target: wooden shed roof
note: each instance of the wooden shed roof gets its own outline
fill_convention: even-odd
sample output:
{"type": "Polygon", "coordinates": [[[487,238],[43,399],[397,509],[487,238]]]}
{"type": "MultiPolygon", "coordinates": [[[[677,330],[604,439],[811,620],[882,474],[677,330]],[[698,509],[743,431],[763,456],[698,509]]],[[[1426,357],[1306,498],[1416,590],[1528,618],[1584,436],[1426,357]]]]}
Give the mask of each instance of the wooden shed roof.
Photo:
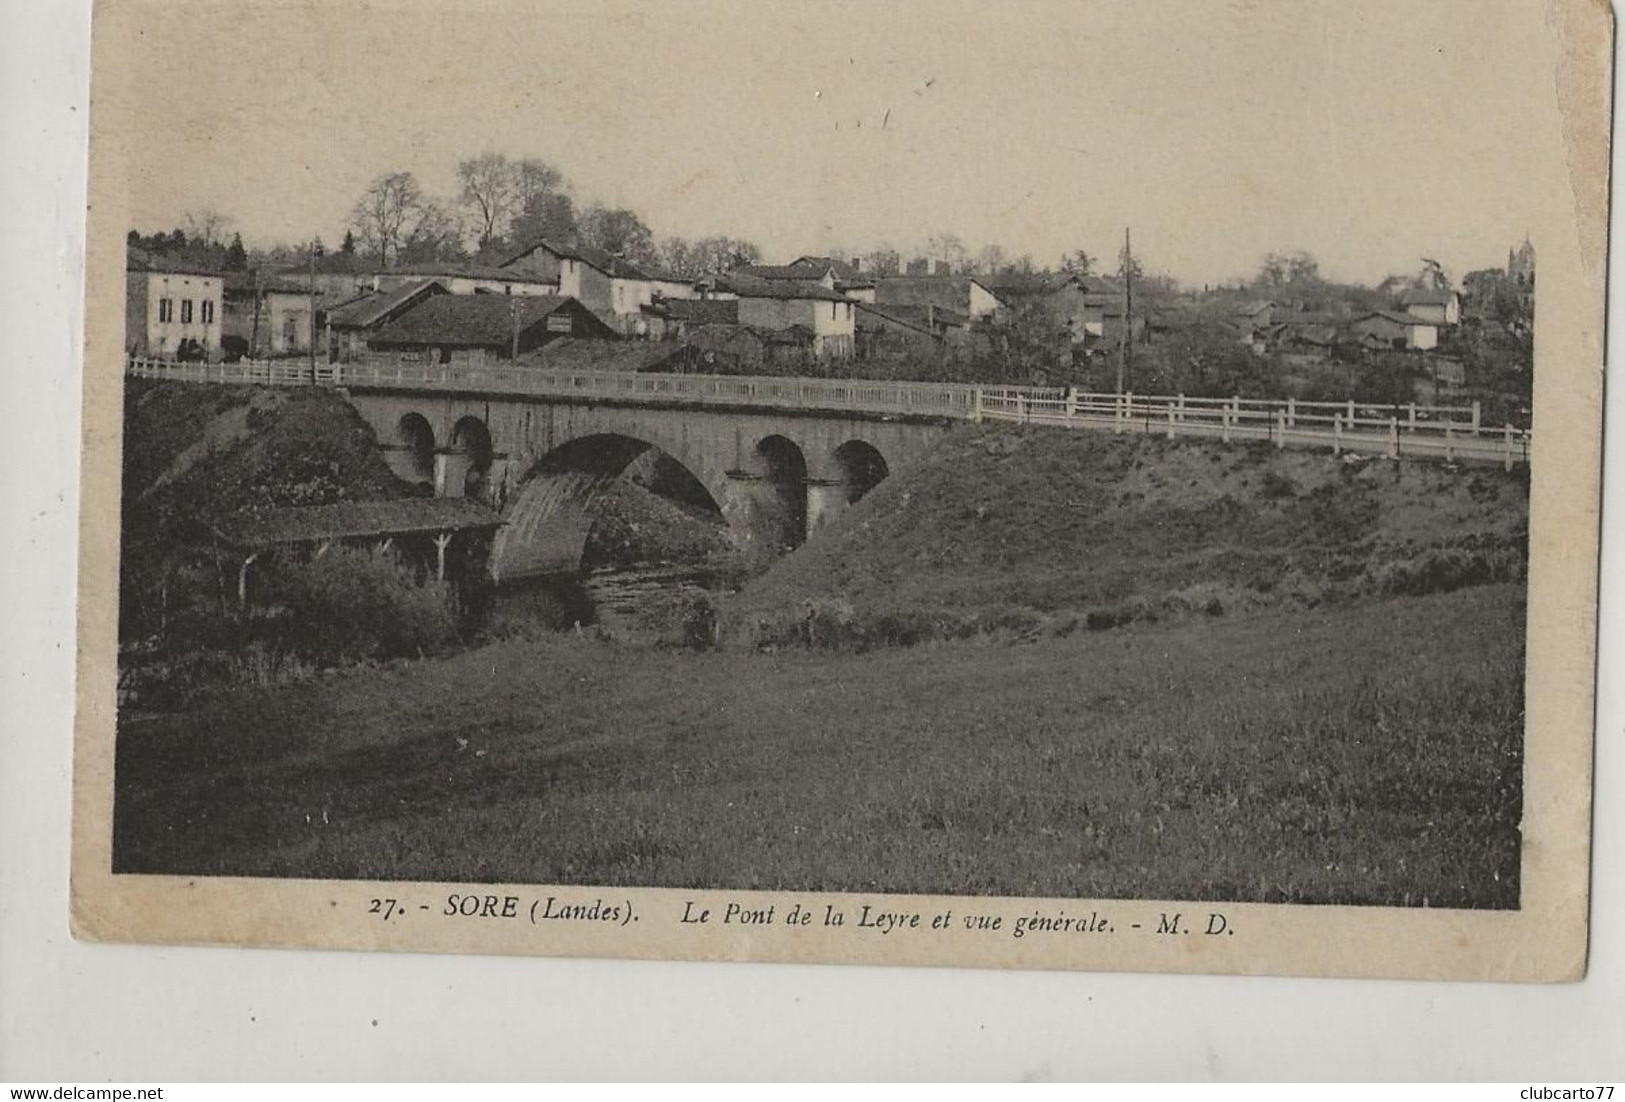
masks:
{"type": "Polygon", "coordinates": [[[408,498],[393,500],[344,502],[315,506],[286,507],[239,514],[221,520],[215,527],[216,534],[228,545],[248,549],[275,545],[361,537],[379,537],[496,528],[504,523],[500,516],[475,500],[464,498],[408,498]]]}

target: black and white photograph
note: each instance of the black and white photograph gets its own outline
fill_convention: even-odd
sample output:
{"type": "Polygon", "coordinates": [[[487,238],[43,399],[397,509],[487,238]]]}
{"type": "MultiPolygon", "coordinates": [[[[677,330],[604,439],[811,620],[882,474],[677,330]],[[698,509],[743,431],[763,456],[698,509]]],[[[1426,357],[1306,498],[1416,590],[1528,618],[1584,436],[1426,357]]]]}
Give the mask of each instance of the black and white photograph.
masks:
{"type": "Polygon", "coordinates": [[[1564,979],[1584,968],[1609,74],[1536,3],[771,4],[227,4],[126,0],[99,10],[91,124],[92,256],[86,435],[82,647],[76,921],[88,936],[639,955],[997,964],[1564,979]],[[161,912],[166,884],[191,892],[306,893],[263,928],[161,912]],[[1534,912],[1553,929],[1546,951],[1510,957],[1448,924],[1534,912]],[[1369,922],[1392,957],[1317,961],[1318,943],[1369,922]]]}

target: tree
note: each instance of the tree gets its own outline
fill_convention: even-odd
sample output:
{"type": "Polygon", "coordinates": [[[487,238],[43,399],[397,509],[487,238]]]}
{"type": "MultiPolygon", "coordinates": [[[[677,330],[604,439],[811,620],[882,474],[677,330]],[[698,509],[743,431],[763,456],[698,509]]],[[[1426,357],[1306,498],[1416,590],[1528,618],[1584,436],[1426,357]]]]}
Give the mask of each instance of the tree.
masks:
{"type": "Polygon", "coordinates": [[[965,263],[967,251],[962,240],[956,235],[949,233],[940,233],[929,237],[925,247],[926,255],[931,259],[947,263],[956,271],[965,263]]]}
{"type": "Polygon", "coordinates": [[[595,204],[582,213],[578,223],[579,236],[582,243],[589,245],[634,264],[657,264],[658,258],[652,231],[635,212],[624,208],[609,209],[595,204]]]}
{"type": "Polygon", "coordinates": [[[192,243],[206,249],[218,243],[232,222],[229,218],[213,209],[204,208],[185,214],[184,219],[186,233],[185,237],[190,239],[192,243]]]}
{"type": "Polygon", "coordinates": [[[425,197],[420,200],[416,218],[400,242],[398,257],[401,263],[419,263],[437,261],[460,261],[466,258],[462,243],[463,237],[462,228],[453,214],[446,206],[431,197],[425,197]]]}
{"type": "Polygon", "coordinates": [[[227,270],[240,272],[248,270],[248,257],[240,233],[234,233],[232,241],[227,251],[225,266],[227,270]]]}
{"type": "Polygon", "coordinates": [[[477,245],[483,248],[494,238],[505,231],[520,202],[519,187],[519,169],[501,153],[488,152],[459,161],[456,171],[460,187],[458,200],[470,214],[477,234],[477,245]]]}
{"type": "Polygon", "coordinates": [[[567,244],[574,243],[578,236],[577,220],[573,201],[569,195],[562,192],[543,192],[524,201],[510,228],[509,239],[517,247],[524,247],[545,240],[567,244]]]}
{"type": "Polygon", "coordinates": [[[895,249],[888,246],[880,246],[862,255],[861,264],[863,271],[868,275],[878,278],[894,276],[900,273],[902,266],[901,254],[895,249]]]}
{"type": "Polygon", "coordinates": [[[1000,274],[1008,265],[1009,259],[1004,249],[999,244],[988,244],[977,252],[971,262],[972,270],[988,276],[1000,274]]]}
{"type": "Polygon", "coordinates": [[[353,255],[356,251],[357,244],[353,231],[347,229],[340,247],[340,253],[348,255],[353,255]]]}
{"type": "Polygon", "coordinates": [[[1073,276],[1084,278],[1097,274],[1098,259],[1079,248],[1076,252],[1064,255],[1061,264],[1062,271],[1073,276]]]}
{"type": "Polygon", "coordinates": [[[1422,267],[1416,279],[1416,285],[1419,289],[1447,291],[1452,289],[1452,282],[1447,272],[1438,261],[1430,258],[1422,258],[1422,267]]]}
{"type": "Polygon", "coordinates": [[[351,227],[371,252],[387,267],[398,261],[403,245],[419,236],[427,219],[440,214],[410,172],[393,172],[377,176],[355,203],[350,214],[351,227]]]}

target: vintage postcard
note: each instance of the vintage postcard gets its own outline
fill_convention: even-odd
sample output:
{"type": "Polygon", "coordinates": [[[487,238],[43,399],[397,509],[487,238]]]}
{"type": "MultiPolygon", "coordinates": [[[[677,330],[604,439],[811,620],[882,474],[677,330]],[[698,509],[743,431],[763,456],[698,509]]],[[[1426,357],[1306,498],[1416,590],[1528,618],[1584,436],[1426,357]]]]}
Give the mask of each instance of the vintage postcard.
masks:
{"type": "Polygon", "coordinates": [[[1059,3],[449,0],[101,0],[93,40],[73,930],[111,941],[619,957],[1557,981],[1585,974],[1612,14],[1596,0],[1059,3]]]}

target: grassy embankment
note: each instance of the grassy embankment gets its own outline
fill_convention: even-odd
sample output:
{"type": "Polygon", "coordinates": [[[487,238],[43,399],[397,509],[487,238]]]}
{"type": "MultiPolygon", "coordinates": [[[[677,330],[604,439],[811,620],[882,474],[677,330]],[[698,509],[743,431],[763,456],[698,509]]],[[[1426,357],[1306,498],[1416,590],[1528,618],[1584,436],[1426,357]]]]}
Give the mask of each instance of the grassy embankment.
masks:
{"type": "Polygon", "coordinates": [[[1054,429],[992,427],[955,433],[936,448],[929,461],[886,481],[828,531],[727,604],[723,635],[734,642],[861,647],[983,635],[1031,639],[1129,623],[1344,605],[1368,599],[1439,592],[1471,585],[1522,580],[1526,558],[1527,486],[1524,473],[1486,469],[1455,471],[1423,462],[1341,461],[1325,454],[1054,429]]]}
{"type": "Polygon", "coordinates": [[[120,730],[115,855],[121,871],[765,888],[1490,906],[1516,905],[1522,700],[1521,591],[1495,586],[1358,608],[1126,629],[1016,647],[957,643],[856,655],[636,649],[576,638],[503,643],[453,658],[240,697],[190,715],[130,723],[120,730]]]}
{"type": "Polygon", "coordinates": [[[185,716],[126,723],[121,731],[115,857],[126,871],[782,888],[1511,906],[1517,903],[1522,705],[1522,586],[1496,580],[1519,577],[1525,512],[1520,482],[1500,475],[1096,436],[987,430],[954,436],[926,463],[884,485],[811,545],[724,607],[734,634],[759,643],[831,643],[836,650],[726,648],[706,654],[567,638],[506,642],[455,657],[236,697],[185,716]],[[909,632],[881,626],[908,614],[909,632]]]}

